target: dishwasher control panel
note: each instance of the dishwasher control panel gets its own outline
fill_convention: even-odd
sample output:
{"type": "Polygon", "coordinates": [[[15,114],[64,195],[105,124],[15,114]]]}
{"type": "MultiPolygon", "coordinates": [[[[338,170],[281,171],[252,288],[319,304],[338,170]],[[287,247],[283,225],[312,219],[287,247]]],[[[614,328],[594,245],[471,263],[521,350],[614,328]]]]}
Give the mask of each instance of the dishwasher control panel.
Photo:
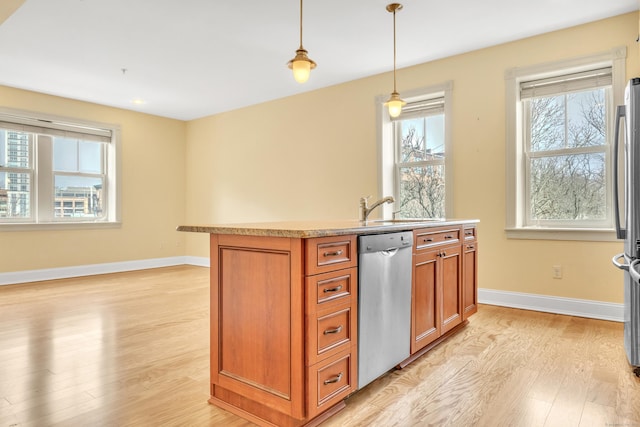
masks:
{"type": "Polygon", "coordinates": [[[383,234],[369,235],[361,236],[359,240],[359,253],[366,253],[373,252],[388,251],[405,247],[409,247],[413,245],[413,232],[409,231],[405,232],[399,232],[383,234]]]}

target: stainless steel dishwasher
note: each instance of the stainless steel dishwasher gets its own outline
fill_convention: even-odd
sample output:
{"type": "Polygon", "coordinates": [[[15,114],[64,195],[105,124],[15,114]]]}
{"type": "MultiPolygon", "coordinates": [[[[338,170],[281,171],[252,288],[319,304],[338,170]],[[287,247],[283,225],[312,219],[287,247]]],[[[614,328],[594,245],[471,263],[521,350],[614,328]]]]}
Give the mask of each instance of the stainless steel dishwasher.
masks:
{"type": "Polygon", "coordinates": [[[358,389],[363,387],[398,364],[410,355],[412,246],[413,242],[413,232],[405,232],[360,236],[358,240],[359,263],[358,302],[358,389]]]}

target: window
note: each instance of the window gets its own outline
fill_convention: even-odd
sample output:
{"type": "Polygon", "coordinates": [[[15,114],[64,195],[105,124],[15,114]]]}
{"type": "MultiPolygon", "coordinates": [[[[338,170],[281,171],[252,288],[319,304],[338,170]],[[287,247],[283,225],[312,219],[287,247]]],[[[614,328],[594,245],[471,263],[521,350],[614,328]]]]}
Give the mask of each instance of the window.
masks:
{"type": "Polygon", "coordinates": [[[611,117],[612,104],[611,67],[560,76],[555,78],[522,82],[520,87],[523,116],[523,142],[525,194],[526,208],[524,217],[525,225],[534,225],[595,226],[606,227],[611,225],[610,204],[607,175],[611,175],[609,137],[606,127],[607,117],[611,117]]]}
{"type": "Polygon", "coordinates": [[[399,117],[391,119],[382,109],[382,124],[381,165],[383,181],[382,186],[384,195],[393,194],[396,200],[393,210],[398,218],[444,218],[451,209],[448,205],[451,198],[451,179],[447,164],[450,160],[449,127],[451,83],[404,94],[407,103],[399,117]]]}
{"type": "Polygon", "coordinates": [[[0,225],[69,224],[86,223],[97,224],[118,222],[118,190],[116,169],[117,157],[117,127],[76,122],[45,117],[34,117],[21,113],[0,111],[0,225]]]}
{"type": "Polygon", "coordinates": [[[507,218],[507,232],[510,237],[577,239],[603,239],[602,232],[611,232],[613,224],[612,187],[612,136],[614,113],[617,97],[614,96],[621,67],[609,55],[601,56],[560,64],[548,64],[543,71],[517,69],[507,74],[507,102],[508,117],[507,166],[507,201],[509,206],[507,218]]]}

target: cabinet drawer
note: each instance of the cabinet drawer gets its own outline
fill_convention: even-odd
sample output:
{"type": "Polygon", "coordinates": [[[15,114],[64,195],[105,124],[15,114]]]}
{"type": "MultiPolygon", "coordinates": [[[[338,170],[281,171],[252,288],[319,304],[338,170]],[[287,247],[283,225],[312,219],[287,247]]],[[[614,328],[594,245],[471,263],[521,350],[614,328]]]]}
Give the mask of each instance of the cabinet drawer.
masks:
{"type": "Polygon", "coordinates": [[[414,236],[415,248],[418,249],[429,248],[435,246],[444,244],[457,243],[460,241],[460,235],[461,231],[459,227],[457,228],[448,228],[426,229],[414,230],[414,236]]]}
{"type": "Polygon", "coordinates": [[[346,303],[336,306],[332,306],[330,310],[319,311],[317,314],[310,314],[307,318],[307,364],[312,365],[322,360],[349,349],[349,348],[357,343],[357,314],[350,303],[346,303]]]}
{"type": "Polygon", "coordinates": [[[467,252],[477,250],[477,242],[472,240],[468,241],[466,241],[463,246],[464,251],[467,252]]]}
{"type": "Polygon", "coordinates": [[[356,238],[354,234],[347,236],[335,236],[320,238],[306,239],[305,243],[306,249],[306,274],[311,275],[341,269],[353,267],[357,266],[357,257],[356,238]]]}
{"type": "Polygon", "coordinates": [[[306,281],[308,301],[308,311],[313,312],[329,304],[338,303],[348,300],[357,293],[357,268],[351,268],[340,270],[307,277],[306,281]]]}
{"type": "Polygon", "coordinates": [[[351,307],[345,307],[344,309],[318,317],[317,320],[317,354],[320,355],[338,346],[344,345],[349,346],[352,338],[351,323],[352,312],[351,307]]]}
{"type": "Polygon", "coordinates": [[[309,368],[308,377],[309,414],[310,418],[330,407],[346,397],[355,390],[357,382],[356,365],[356,361],[351,352],[343,352],[330,359],[325,362],[314,365],[309,368]]]}
{"type": "Polygon", "coordinates": [[[470,227],[468,228],[464,228],[463,231],[465,241],[474,240],[477,238],[476,232],[476,228],[474,227],[470,227]]]}

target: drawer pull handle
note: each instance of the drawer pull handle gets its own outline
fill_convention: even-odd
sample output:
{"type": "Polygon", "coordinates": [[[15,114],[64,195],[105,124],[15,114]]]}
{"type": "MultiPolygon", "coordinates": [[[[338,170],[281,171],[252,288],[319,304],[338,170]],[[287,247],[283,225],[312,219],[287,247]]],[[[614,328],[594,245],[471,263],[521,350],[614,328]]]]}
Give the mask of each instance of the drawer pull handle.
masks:
{"type": "Polygon", "coordinates": [[[328,329],[323,332],[324,335],[332,334],[336,334],[342,331],[343,327],[342,325],[341,325],[336,328],[332,329],[328,329]]]}
{"type": "Polygon", "coordinates": [[[474,246],[472,245],[469,245],[468,244],[467,249],[471,250],[474,249],[474,246]]]}
{"type": "Polygon", "coordinates": [[[422,241],[427,242],[433,242],[433,238],[426,238],[422,241]]]}
{"type": "Polygon", "coordinates": [[[330,252],[324,252],[324,256],[326,257],[335,256],[339,256],[343,254],[343,250],[336,250],[338,251],[330,252]]]}
{"type": "Polygon", "coordinates": [[[324,293],[337,292],[341,290],[342,290],[343,285],[339,285],[338,286],[331,288],[325,288],[323,291],[324,293]]]}
{"type": "Polygon", "coordinates": [[[444,238],[447,239],[451,239],[455,237],[451,235],[450,235],[445,235],[444,238]]]}
{"type": "Polygon", "coordinates": [[[335,377],[324,381],[324,385],[328,385],[330,384],[339,382],[342,378],[343,374],[342,372],[335,377]]]}
{"type": "Polygon", "coordinates": [[[465,231],[465,235],[469,236],[472,235],[473,235],[473,231],[465,231]]]}

